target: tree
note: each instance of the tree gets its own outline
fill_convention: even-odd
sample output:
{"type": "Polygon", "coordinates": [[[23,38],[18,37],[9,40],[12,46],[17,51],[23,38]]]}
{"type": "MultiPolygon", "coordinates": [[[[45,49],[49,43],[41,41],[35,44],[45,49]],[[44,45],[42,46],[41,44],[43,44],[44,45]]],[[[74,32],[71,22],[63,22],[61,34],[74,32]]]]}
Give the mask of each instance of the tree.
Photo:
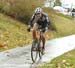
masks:
{"type": "Polygon", "coordinates": [[[61,1],[60,0],[56,0],[54,4],[54,6],[61,6],[61,1]]]}

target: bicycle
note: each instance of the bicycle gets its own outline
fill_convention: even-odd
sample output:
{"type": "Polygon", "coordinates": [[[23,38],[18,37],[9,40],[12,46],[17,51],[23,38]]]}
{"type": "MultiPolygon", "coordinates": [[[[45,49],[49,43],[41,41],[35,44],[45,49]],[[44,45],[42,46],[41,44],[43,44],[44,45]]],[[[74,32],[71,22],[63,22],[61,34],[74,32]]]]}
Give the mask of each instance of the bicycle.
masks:
{"type": "Polygon", "coordinates": [[[44,51],[43,49],[42,40],[42,30],[44,29],[39,29],[39,35],[40,35],[38,40],[34,39],[36,40],[33,40],[31,50],[31,58],[33,62],[33,63],[38,59],[41,59],[44,51]],[[40,58],[38,58],[38,57],[39,57],[40,58]]]}

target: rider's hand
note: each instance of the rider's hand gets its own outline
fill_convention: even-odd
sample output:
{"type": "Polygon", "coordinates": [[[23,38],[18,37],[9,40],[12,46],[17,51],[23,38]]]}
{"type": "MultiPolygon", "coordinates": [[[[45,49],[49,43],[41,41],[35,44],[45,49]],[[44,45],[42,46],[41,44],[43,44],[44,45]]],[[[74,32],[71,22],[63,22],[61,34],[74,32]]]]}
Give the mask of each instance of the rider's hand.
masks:
{"type": "Polygon", "coordinates": [[[27,31],[30,32],[30,29],[32,28],[28,28],[27,31]]]}
{"type": "Polygon", "coordinates": [[[27,31],[30,32],[31,26],[29,24],[28,27],[27,31]]]}
{"type": "Polygon", "coordinates": [[[45,30],[48,30],[48,27],[45,27],[45,30]]]}
{"type": "Polygon", "coordinates": [[[48,30],[48,27],[46,27],[41,31],[46,32],[44,31],[48,30]]]}

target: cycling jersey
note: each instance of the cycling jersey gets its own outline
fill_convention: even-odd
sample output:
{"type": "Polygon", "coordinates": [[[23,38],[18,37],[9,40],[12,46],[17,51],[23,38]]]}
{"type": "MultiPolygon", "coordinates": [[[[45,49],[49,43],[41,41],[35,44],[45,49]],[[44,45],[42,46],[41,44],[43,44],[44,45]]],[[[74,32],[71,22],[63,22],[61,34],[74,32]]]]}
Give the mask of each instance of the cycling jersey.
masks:
{"type": "Polygon", "coordinates": [[[41,17],[39,18],[37,18],[37,14],[36,13],[32,15],[31,19],[30,20],[29,25],[32,25],[32,23],[36,18],[36,22],[37,24],[42,26],[42,28],[49,27],[50,25],[50,20],[48,19],[48,15],[47,14],[43,12],[41,17]]]}

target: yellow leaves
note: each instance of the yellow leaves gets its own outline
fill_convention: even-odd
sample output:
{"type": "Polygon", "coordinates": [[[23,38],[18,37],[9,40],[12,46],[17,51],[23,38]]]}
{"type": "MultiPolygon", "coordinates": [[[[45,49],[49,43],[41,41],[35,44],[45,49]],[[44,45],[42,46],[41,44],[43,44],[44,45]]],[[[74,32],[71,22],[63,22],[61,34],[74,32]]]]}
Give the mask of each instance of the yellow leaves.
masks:
{"type": "Polygon", "coordinates": [[[0,38],[3,38],[5,36],[2,34],[1,33],[0,38]]]}
{"type": "Polygon", "coordinates": [[[3,33],[4,36],[9,38],[10,33],[8,31],[6,32],[3,33]]]}
{"type": "Polygon", "coordinates": [[[1,43],[0,44],[0,48],[2,48],[6,50],[8,49],[8,41],[5,42],[1,43]]]}
{"type": "Polygon", "coordinates": [[[62,63],[66,63],[66,60],[62,60],[62,63]]]}
{"type": "Polygon", "coordinates": [[[27,45],[28,44],[32,43],[32,39],[27,39],[29,40],[26,40],[27,45]]]}

